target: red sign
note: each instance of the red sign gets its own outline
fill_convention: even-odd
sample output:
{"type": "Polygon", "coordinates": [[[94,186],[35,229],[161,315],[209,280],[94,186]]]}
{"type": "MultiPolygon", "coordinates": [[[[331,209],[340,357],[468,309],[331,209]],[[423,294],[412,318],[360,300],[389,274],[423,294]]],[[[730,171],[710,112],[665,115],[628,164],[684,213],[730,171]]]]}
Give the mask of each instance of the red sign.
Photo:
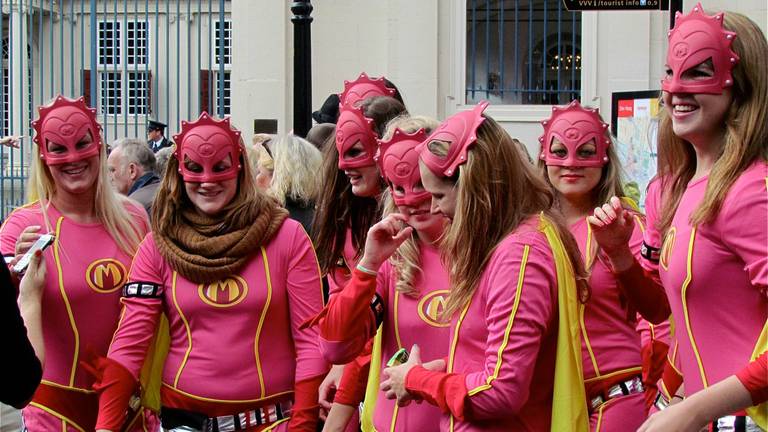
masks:
{"type": "Polygon", "coordinates": [[[618,110],[617,117],[634,117],[634,100],[618,100],[618,110]]]}

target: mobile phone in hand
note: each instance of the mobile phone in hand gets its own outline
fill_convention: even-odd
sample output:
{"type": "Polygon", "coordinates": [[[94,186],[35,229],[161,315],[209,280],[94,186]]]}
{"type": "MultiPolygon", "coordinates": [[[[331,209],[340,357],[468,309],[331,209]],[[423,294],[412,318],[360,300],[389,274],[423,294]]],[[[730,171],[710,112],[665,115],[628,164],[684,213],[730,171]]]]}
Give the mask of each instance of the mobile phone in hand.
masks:
{"type": "Polygon", "coordinates": [[[405,348],[400,348],[386,363],[387,367],[391,367],[405,363],[409,357],[409,353],[405,348]]]}
{"type": "Polygon", "coordinates": [[[31,247],[13,267],[13,271],[19,274],[23,274],[26,270],[32,257],[35,253],[38,250],[42,251],[52,244],[55,238],[54,234],[44,234],[39,237],[31,247]]]}

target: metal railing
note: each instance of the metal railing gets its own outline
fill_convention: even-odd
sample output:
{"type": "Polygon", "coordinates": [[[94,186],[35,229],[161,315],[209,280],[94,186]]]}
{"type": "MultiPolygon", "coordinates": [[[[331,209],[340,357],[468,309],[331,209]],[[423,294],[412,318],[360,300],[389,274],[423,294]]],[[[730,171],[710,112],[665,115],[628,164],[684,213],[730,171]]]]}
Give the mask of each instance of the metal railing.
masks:
{"type": "Polygon", "coordinates": [[[3,44],[3,64],[0,70],[0,129],[3,135],[24,135],[20,149],[0,148],[0,215],[4,218],[13,208],[25,203],[25,185],[33,148],[31,121],[35,115],[35,107],[46,103],[58,94],[74,97],[84,96],[89,105],[97,108],[107,144],[124,137],[146,137],[146,121],[151,118],[168,124],[167,137],[177,132],[181,120],[194,118],[204,110],[222,117],[229,114],[229,81],[233,50],[230,0],[0,0],[0,32],[3,44]]]}
{"type": "Polygon", "coordinates": [[[466,101],[470,104],[486,98],[497,104],[563,104],[580,97],[581,77],[581,13],[564,10],[561,0],[467,0],[466,11],[467,26],[466,75],[466,101]]]}

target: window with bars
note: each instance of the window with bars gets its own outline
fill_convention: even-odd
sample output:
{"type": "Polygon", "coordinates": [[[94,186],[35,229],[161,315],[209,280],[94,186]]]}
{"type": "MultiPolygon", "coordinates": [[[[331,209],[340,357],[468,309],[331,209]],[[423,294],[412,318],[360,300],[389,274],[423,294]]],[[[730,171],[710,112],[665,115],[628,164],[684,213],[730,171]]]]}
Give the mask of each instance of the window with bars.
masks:
{"type": "Polygon", "coordinates": [[[150,108],[150,83],[151,75],[147,68],[149,61],[149,26],[147,21],[101,21],[98,25],[99,40],[98,45],[98,81],[99,95],[98,106],[102,115],[121,115],[125,112],[129,115],[148,115],[150,108]]]}
{"type": "MultiPolygon", "coordinates": [[[[216,105],[218,108],[219,101],[222,100],[223,113],[228,116],[231,112],[231,93],[230,89],[231,79],[231,71],[224,71],[223,88],[223,99],[219,99],[220,93],[218,81],[219,73],[215,71],[213,84],[217,90],[215,91],[216,97],[216,105]]],[[[215,112],[219,112],[218,110],[215,112]]]]}
{"type": "Polygon", "coordinates": [[[232,24],[230,20],[226,20],[222,22],[216,21],[212,30],[212,57],[215,62],[212,66],[213,70],[201,70],[201,100],[200,98],[201,111],[204,110],[218,114],[229,115],[231,112],[231,75],[232,57],[233,53],[232,48],[232,24]],[[219,89],[220,68],[222,61],[224,66],[223,81],[223,92],[219,89]],[[223,35],[223,40],[218,39],[223,35]],[[212,100],[209,96],[213,96],[212,100]]]}
{"type": "Polygon", "coordinates": [[[225,67],[231,67],[232,61],[232,23],[229,19],[224,21],[216,21],[214,28],[214,56],[216,65],[221,64],[222,56],[225,67]],[[223,25],[223,40],[221,39],[222,23],[223,25]]]}
{"type": "Polygon", "coordinates": [[[561,0],[466,0],[467,33],[466,38],[466,103],[473,104],[485,99],[497,104],[519,105],[564,104],[580,97],[581,81],[581,13],[566,11],[561,0]]]}

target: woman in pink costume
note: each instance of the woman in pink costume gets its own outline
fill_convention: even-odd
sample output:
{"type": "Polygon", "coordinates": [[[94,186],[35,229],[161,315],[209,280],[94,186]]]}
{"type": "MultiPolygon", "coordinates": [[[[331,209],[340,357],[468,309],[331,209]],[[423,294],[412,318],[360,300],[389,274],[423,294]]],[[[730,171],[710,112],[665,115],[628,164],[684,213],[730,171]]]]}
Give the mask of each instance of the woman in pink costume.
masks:
{"type": "Polygon", "coordinates": [[[400,406],[415,398],[439,407],[443,413],[439,429],[449,431],[536,431],[559,430],[587,431],[588,423],[582,375],[578,322],[578,304],[588,296],[579,248],[550,211],[553,201],[552,192],[522,155],[503,128],[483,112],[488,102],[483,102],[473,109],[452,116],[427,138],[420,153],[420,172],[425,189],[432,194],[432,212],[444,215],[452,222],[440,246],[449,271],[451,287],[443,316],[450,320],[450,341],[445,370],[434,370],[434,362],[422,367],[418,349],[413,350],[407,363],[383,370],[381,387],[389,398],[397,398],[400,406]]]}
{"type": "Polygon", "coordinates": [[[132,257],[149,228],[146,212],[137,204],[113,192],[108,180],[105,150],[94,110],[86,106],[83,99],[71,100],[59,95],[51,104],[39,108],[39,117],[34,123],[36,149],[29,189],[38,199],[12,212],[0,230],[0,245],[4,256],[22,255],[40,234],[47,232],[55,234],[55,242],[44,253],[47,264],[46,282],[42,298],[42,323],[46,356],[42,382],[29,405],[22,413],[25,427],[31,432],[44,431],[88,431],[94,429],[98,408],[98,395],[91,389],[95,379],[80,363],[88,355],[105,355],[119,319],[121,289],[126,281],[132,257]]]}
{"type": "Polygon", "coordinates": [[[123,314],[106,359],[101,360],[100,402],[97,429],[117,431],[147,352],[153,334],[163,313],[169,318],[170,344],[162,375],[162,425],[167,430],[265,431],[270,430],[314,431],[317,424],[317,390],[328,369],[317,347],[317,332],[298,329],[299,325],[322,308],[322,295],[317,263],[309,238],[299,223],[287,218],[287,211],[256,188],[239,132],[230,127],[229,120],[216,120],[203,113],[196,122],[182,122],[182,132],[174,137],[177,145],[159,192],[160,199],[153,205],[152,234],[144,239],[134,259],[123,295],[123,314]]]}
{"type": "Polygon", "coordinates": [[[438,431],[438,423],[433,420],[441,414],[436,407],[426,404],[399,408],[378,389],[380,371],[398,350],[418,343],[428,358],[441,358],[447,355],[448,329],[439,316],[448,293],[448,276],[441,263],[437,243],[445,223],[441,216],[430,214],[430,194],[423,189],[419,174],[417,145],[425,140],[426,133],[438,125],[435,121],[417,117],[391,121],[384,141],[380,143],[378,158],[379,167],[390,187],[391,198],[386,199],[388,216],[369,230],[363,257],[352,273],[352,279],[341,292],[331,298],[326,315],[320,322],[321,346],[327,359],[337,363],[344,363],[361,352],[378,327],[383,324],[381,332],[377,335],[372,358],[373,370],[368,381],[363,422],[363,430],[399,430],[438,431]],[[403,222],[411,227],[394,240],[389,233],[403,222]]]}
{"type": "MultiPolygon", "coordinates": [[[[380,199],[384,186],[374,159],[377,148],[377,138],[383,135],[387,123],[405,111],[398,92],[383,78],[371,79],[363,73],[357,80],[345,83],[344,93],[340,94],[341,108],[334,136],[335,146],[329,144],[324,152],[323,171],[324,183],[321,190],[313,223],[312,234],[322,274],[327,275],[330,291],[334,293],[346,285],[361,255],[367,231],[381,217],[380,199]]],[[[362,397],[363,385],[353,385],[358,373],[348,375],[345,386],[340,383],[343,366],[334,366],[320,389],[320,402],[324,409],[330,409],[330,402],[336,400],[337,411],[342,410],[351,415],[362,397]]],[[[353,367],[362,367],[359,361],[353,367]]]]}
{"type": "MultiPolygon", "coordinates": [[[[660,209],[657,220],[648,220],[665,235],[660,254],[659,272],[674,316],[685,394],[692,395],[736,373],[768,348],[768,301],[765,293],[768,288],[768,182],[768,47],[765,36],[754,22],[736,13],[706,14],[699,3],[687,16],[679,15],[669,35],[666,76],[662,81],[664,109],[659,128],[659,195],[660,209]]],[[[716,428],[750,429],[754,423],[768,429],[768,409],[764,406],[753,410],[737,411],[714,422],[716,428]]],[[[614,225],[621,215],[603,214],[600,218],[614,225]]]]}
{"type": "Polygon", "coordinates": [[[645,276],[639,263],[644,225],[643,217],[631,210],[627,210],[634,228],[624,237],[606,237],[606,232],[590,224],[588,218],[596,206],[614,196],[623,196],[618,158],[612,147],[607,124],[602,121],[596,109],[582,107],[577,100],[564,107],[554,107],[552,117],[542,122],[545,131],[541,138],[540,170],[555,193],[556,203],[578,244],[589,272],[590,301],[580,308],[584,382],[590,414],[590,429],[594,431],[620,431],[637,429],[646,418],[646,411],[642,373],[641,338],[637,331],[637,312],[654,322],[664,322],[670,313],[663,288],[656,282],[645,276]],[[619,248],[636,251],[637,255],[627,268],[615,268],[609,258],[619,248]]]}

